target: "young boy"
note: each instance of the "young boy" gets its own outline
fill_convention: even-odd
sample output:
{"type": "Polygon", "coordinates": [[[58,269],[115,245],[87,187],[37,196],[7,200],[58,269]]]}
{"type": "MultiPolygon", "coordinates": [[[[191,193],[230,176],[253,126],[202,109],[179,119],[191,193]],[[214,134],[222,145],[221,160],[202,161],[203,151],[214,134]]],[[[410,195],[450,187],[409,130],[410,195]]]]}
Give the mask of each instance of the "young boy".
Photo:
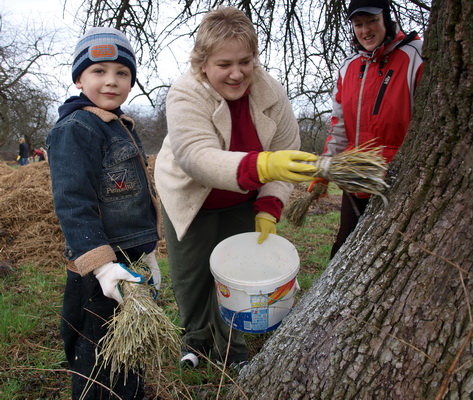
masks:
{"type": "Polygon", "coordinates": [[[146,157],[131,119],[124,115],[119,107],[124,103],[136,80],[136,63],[133,49],[124,34],[113,28],[96,27],[91,29],[79,40],[74,53],[71,78],[82,94],[69,98],[59,109],[59,119],[47,138],[47,144],[55,208],[66,242],[65,256],[69,260],[61,323],[61,334],[72,373],[72,398],[83,400],[113,398],[111,391],[123,399],[143,399],[144,393],[142,376],[129,370],[125,380],[123,373],[111,383],[109,368],[100,368],[100,362],[96,365],[96,345],[107,332],[107,322],[113,314],[115,308],[122,300],[118,285],[119,280],[142,283],[145,278],[127,269],[127,258],[133,262],[142,257],[152,270],[155,286],[159,289],[160,275],[154,251],[158,240],[156,198],[146,167],[146,157]]]}

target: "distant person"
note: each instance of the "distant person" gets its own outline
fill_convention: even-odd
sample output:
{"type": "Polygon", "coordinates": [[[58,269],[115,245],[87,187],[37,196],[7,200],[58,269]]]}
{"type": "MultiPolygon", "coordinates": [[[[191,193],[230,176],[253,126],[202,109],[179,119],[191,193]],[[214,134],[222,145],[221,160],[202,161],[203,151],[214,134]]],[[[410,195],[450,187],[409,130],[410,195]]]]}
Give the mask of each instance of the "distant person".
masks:
{"type": "Polygon", "coordinates": [[[33,155],[35,158],[38,157],[38,162],[43,161],[45,161],[45,151],[42,147],[39,149],[34,149],[33,151],[33,155]]]}
{"type": "Polygon", "coordinates": [[[173,84],[169,92],[166,105],[168,132],[156,160],[155,169],[155,182],[163,205],[162,212],[173,287],[180,314],[181,324],[185,328],[182,363],[193,367],[197,366],[202,355],[219,362],[224,362],[228,350],[227,364],[237,370],[248,361],[248,349],[241,332],[233,330],[229,346],[230,329],[220,316],[209,261],[210,254],[219,242],[235,234],[254,231],[261,232],[257,241],[262,244],[270,233],[275,233],[282,209],[293,189],[293,185],[280,181],[297,182],[309,181],[313,179],[299,172],[314,172],[315,167],[293,160],[316,160],[314,155],[298,151],[300,144],[298,124],[283,86],[261,68],[258,62],[258,41],[254,26],[242,11],[231,6],[211,11],[202,19],[191,55],[191,68],[173,84]]]}
{"type": "MultiPolygon", "coordinates": [[[[421,53],[422,43],[416,31],[406,35],[392,19],[388,0],[351,0],[348,9],[348,17],[353,29],[353,45],[355,52],[342,63],[333,96],[333,110],[331,128],[325,147],[325,155],[333,156],[343,151],[363,144],[374,139],[373,146],[383,146],[383,156],[390,162],[402,144],[409,126],[414,102],[414,94],[422,73],[423,61],[421,53]]],[[[332,258],[356,226],[360,217],[364,212],[370,197],[369,194],[343,192],[341,209],[340,226],[331,254],[332,258]]]]}
{"type": "Polygon", "coordinates": [[[19,146],[18,161],[21,167],[22,166],[26,165],[30,162],[28,160],[29,158],[29,153],[30,155],[29,147],[24,137],[19,138],[19,146]]]}
{"type": "Polygon", "coordinates": [[[73,55],[72,80],[82,94],[69,98],[59,109],[59,119],[47,138],[47,147],[55,208],[66,242],[65,256],[69,259],[61,323],[61,336],[64,341],[65,351],[72,373],[72,400],[112,399],[109,389],[122,399],[144,399],[143,377],[132,371],[124,371],[110,383],[110,369],[96,365],[97,344],[107,331],[107,324],[122,298],[118,285],[120,280],[142,283],[144,278],[129,269],[128,258],[132,263],[142,257],[152,270],[156,289],[159,289],[160,275],[155,255],[155,248],[158,240],[156,199],[150,178],[147,173],[146,157],[132,120],[123,113],[120,107],[125,101],[136,80],[136,63],[134,51],[123,33],[113,28],[98,27],[90,29],[79,41],[73,55]],[[126,381],[123,372],[127,373],[126,381]]]}

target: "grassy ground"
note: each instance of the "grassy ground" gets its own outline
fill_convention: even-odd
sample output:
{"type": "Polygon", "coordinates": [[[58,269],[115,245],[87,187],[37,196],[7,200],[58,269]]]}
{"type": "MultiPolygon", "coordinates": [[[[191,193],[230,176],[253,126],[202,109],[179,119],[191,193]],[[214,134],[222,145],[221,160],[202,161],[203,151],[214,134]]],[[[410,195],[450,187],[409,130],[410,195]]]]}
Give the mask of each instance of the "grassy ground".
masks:
{"type": "MultiPolygon", "coordinates": [[[[12,270],[0,267],[0,399],[11,400],[66,400],[70,398],[69,383],[70,378],[65,360],[59,335],[60,313],[65,276],[64,270],[40,265],[23,265],[12,270]]],[[[301,268],[298,277],[301,288],[299,296],[309,289],[314,279],[318,277],[328,263],[329,253],[338,224],[339,214],[337,208],[340,192],[332,189],[329,204],[321,214],[317,214],[317,208],[308,217],[305,224],[299,228],[294,228],[283,219],[278,226],[278,234],[287,238],[297,247],[301,261],[301,268]]],[[[147,391],[149,399],[155,398],[159,377],[160,399],[216,399],[224,395],[236,377],[231,371],[226,374],[210,362],[204,362],[197,370],[181,370],[176,359],[166,364],[160,377],[155,373],[147,373],[147,391]]],[[[178,311],[173,297],[166,258],[159,261],[163,275],[163,283],[160,295],[160,304],[173,321],[178,322],[178,311]]],[[[271,333],[259,335],[246,335],[252,355],[258,352],[271,333]]]]}

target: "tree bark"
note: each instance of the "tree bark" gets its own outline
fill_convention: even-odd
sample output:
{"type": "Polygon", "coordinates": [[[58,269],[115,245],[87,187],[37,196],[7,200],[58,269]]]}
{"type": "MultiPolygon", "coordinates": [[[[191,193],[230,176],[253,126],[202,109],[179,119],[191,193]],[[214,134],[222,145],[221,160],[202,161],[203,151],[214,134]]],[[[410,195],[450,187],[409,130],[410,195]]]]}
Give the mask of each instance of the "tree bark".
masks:
{"type": "Polygon", "coordinates": [[[259,353],[242,372],[231,398],[268,399],[470,399],[473,393],[473,369],[472,346],[473,320],[471,306],[473,295],[472,263],[473,257],[473,127],[472,108],[473,86],[473,32],[471,0],[440,0],[434,2],[424,45],[425,64],[423,77],[417,95],[414,117],[406,141],[390,167],[389,180],[392,186],[386,195],[390,203],[385,207],[379,198],[372,199],[356,230],[309,292],[304,296],[259,353]]]}

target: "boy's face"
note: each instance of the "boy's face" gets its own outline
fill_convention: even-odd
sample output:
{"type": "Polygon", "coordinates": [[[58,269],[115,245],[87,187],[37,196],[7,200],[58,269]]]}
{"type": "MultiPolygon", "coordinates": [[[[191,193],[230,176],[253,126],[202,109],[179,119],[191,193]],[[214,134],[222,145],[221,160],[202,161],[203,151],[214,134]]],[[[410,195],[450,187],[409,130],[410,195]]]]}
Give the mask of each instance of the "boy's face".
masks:
{"type": "Polygon", "coordinates": [[[131,81],[132,77],[130,69],[124,65],[116,62],[111,62],[107,61],[93,64],[86,68],[77,79],[75,85],[79,89],[98,107],[108,111],[112,111],[122,105],[126,100],[131,89],[131,81]]]}

